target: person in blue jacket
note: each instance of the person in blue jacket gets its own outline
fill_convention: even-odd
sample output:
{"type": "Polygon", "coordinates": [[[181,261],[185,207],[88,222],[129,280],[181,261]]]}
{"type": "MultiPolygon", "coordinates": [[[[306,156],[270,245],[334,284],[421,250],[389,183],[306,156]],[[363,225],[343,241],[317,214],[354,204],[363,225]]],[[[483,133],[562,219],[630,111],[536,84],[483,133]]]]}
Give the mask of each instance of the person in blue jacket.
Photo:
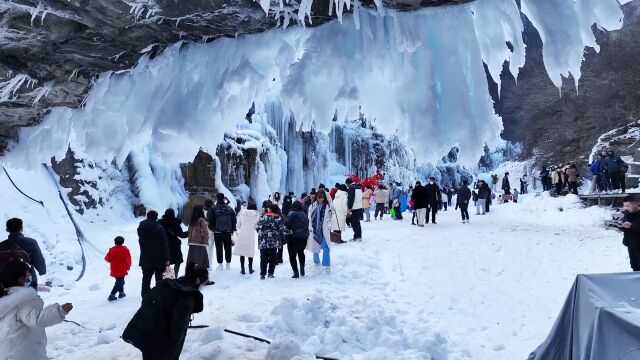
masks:
{"type": "Polygon", "coordinates": [[[395,215],[395,219],[397,220],[401,220],[403,219],[402,214],[400,207],[401,198],[402,194],[402,191],[400,183],[396,183],[396,186],[390,198],[391,201],[394,209],[395,215]]]}
{"type": "Polygon", "coordinates": [[[603,186],[600,169],[601,163],[601,157],[596,153],[593,157],[593,162],[589,165],[592,176],[592,180],[590,192],[592,194],[603,191],[603,186]]]}

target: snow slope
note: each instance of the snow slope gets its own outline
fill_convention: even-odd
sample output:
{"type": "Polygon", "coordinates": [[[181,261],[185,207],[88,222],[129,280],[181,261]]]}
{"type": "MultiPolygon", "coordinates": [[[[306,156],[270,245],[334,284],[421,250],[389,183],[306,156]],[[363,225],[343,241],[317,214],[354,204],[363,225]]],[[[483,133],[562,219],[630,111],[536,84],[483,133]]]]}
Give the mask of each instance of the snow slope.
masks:
{"type": "MultiPolygon", "coordinates": [[[[333,247],[333,272],[329,275],[309,264],[307,278],[294,281],[288,265],[279,266],[274,280],[260,281],[257,275],[240,276],[237,257],[230,271],[216,271],[213,275],[216,285],[204,288],[205,312],[195,317],[194,323],[211,325],[209,329],[190,331],[183,354],[185,359],[264,359],[268,345],[222,333],[227,328],[279,341],[281,345],[294,340],[306,355],[315,354],[346,359],[523,359],[545,338],[576,274],[588,272],[615,272],[628,270],[626,251],[620,244],[620,235],[601,226],[610,213],[602,208],[582,208],[575,197],[553,199],[544,196],[526,195],[519,204],[497,205],[489,216],[472,216],[471,225],[460,224],[457,212],[442,212],[438,224],[421,229],[409,225],[410,218],[398,223],[388,219],[364,224],[365,242],[333,247]]],[[[86,328],[67,323],[49,329],[49,355],[56,359],[139,359],[137,351],[120,340],[119,336],[139,304],[140,271],[134,266],[125,286],[129,296],[114,303],[105,301],[112,284],[107,265],[102,258],[116,235],[124,235],[134,256],[139,255],[135,232],[139,219],[124,217],[116,205],[77,218],[92,244],[87,252],[88,266],[85,278],[76,284],[79,253],[73,230],[44,172],[23,172],[12,170],[18,182],[31,181],[33,185],[26,189],[45,201],[46,210],[20,195],[0,177],[3,221],[10,216],[22,216],[26,221],[26,233],[39,239],[44,246],[51,271],[43,279],[55,279],[53,292],[43,295],[46,302],[74,302],[76,307],[69,317],[86,328]],[[66,264],[74,264],[75,270],[66,271],[66,264]]]]}

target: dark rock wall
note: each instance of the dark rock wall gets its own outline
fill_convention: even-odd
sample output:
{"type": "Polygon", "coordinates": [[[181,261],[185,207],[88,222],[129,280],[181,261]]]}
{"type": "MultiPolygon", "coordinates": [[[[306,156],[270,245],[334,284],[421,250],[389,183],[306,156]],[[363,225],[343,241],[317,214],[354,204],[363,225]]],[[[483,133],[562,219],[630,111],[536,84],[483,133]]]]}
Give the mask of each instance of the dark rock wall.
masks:
{"type": "Polygon", "coordinates": [[[67,195],[69,200],[79,214],[83,214],[85,210],[95,208],[99,205],[103,206],[103,199],[93,197],[86,187],[90,187],[97,190],[98,186],[97,181],[90,181],[79,178],[79,174],[78,169],[85,166],[93,168],[93,164],[90,163],[86,164],[84,160],[76,158],[74,152],[69,148],[66,153],[65,158],[58,161],[54,158],[51,159],[51,167],[55,173],[59,175],[60,179],[59,182],[62,187],[70,190],[67,195]]]}
{"type": "Polygon", "coordinates": [[[562,91],[555,87],[546,73],[542,58],[542,43],[536,29],[525,19],[524,40],[527,46],[525,66],[520,72],[516,82],[505,65],[501,78],[502,84],[499,100],[497,96],[497,86],[491,88],[496,110],[502,116],[504,127],[503,138],[514,143],[523,143],[522,159],[537,155],[539,162],[552,164],[572,161],[585,160],[600,135],[612,129],[634,122],[640,118],[640,64],[637,60],[640,56],[640,1],[634,1],[624,5],[625,23],[621,31],[607,32],[595,30],[598,43],[601,48],[598,54],[591,48],[587,48],[577,91],[572,78],[564,81],[562,91]]]}

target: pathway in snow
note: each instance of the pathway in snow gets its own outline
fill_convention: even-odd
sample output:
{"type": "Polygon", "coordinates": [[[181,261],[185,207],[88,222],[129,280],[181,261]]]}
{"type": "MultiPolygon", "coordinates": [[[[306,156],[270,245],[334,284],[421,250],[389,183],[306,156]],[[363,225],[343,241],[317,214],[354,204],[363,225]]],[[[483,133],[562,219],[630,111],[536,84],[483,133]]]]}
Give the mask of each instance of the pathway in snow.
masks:
{"type": "MultiPolygon", "coordinates": [[[[190,331],[183,355],[187,359],[263,359],[267,348],[264,344],[222,333],[224,327],[276,340],[291,336],[306,349],[319,355],[358,359],[440,359],[524,359],[546,336],[577,273],[627,271],[626,251],[620,243],[620,235],[601,227],[601,220],[607,216],[606,211],[597,208],[579,209],[569,200],[525,197],[525,203],[499,206],[489,216],[472,216],[470,224],[460,224],[457,211],[442,212],[438,224],[421,229],[410,225],[410,218],[398,223],[389,219],[364,224],[365,241],[361,244],[347,244],[334,247],[332,273],[328,275],[310,264],[307,279],[292,280],[289,264],[278,267],[275,280],[260,281],[258,275],[240,276],[237,257],[230,271],[215,271],[216,285],[204,288],[205,312],[196,316],[194,323],[212,325],[210,329],[190,331]]],[[[99,253],[90,254],[91,265],[85,280],[65,290],[57,288],[45,301],[73,301],[77,307],[69,318],[85,325],[88,330],[67,323],[50,329],[49,355],[61,359],[111,359],[136,358],[139,353],[118,338],[139,303],[139,270],[135,267],[125,286],[130,297],[113,303],[105,301],[113,282],[99,253]]],[[[128,222],[106,229],[86,223],[89,238],[102,239],[97,246],[106,250],[115,234],[124,233],[135,257],[139,251],[134,233],[137,223],[128,222]]]]}

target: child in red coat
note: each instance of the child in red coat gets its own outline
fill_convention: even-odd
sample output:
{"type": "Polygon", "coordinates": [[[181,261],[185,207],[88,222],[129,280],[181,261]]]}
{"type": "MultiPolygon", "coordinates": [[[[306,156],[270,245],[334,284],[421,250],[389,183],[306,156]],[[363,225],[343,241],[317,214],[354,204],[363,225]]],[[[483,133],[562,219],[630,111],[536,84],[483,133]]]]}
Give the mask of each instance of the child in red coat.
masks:
{"type": "Polygon", "coordinates": [[[113,301],[117,299],[115,295],[119,293],[118,298],[123,298],[127,295],[124,292],[125,276],[128,275],[128,271],[131,266],[131,258],[130,253],[127,247],[123,245],[124,243],[124,237],[119,236],[114,239],[115,246],[110,249],[105,258],[106,261],[110,263],[111,270],[110,275],[115,278],[115,284],[111,293],[108,299],[109,301],[113,301]]]}

